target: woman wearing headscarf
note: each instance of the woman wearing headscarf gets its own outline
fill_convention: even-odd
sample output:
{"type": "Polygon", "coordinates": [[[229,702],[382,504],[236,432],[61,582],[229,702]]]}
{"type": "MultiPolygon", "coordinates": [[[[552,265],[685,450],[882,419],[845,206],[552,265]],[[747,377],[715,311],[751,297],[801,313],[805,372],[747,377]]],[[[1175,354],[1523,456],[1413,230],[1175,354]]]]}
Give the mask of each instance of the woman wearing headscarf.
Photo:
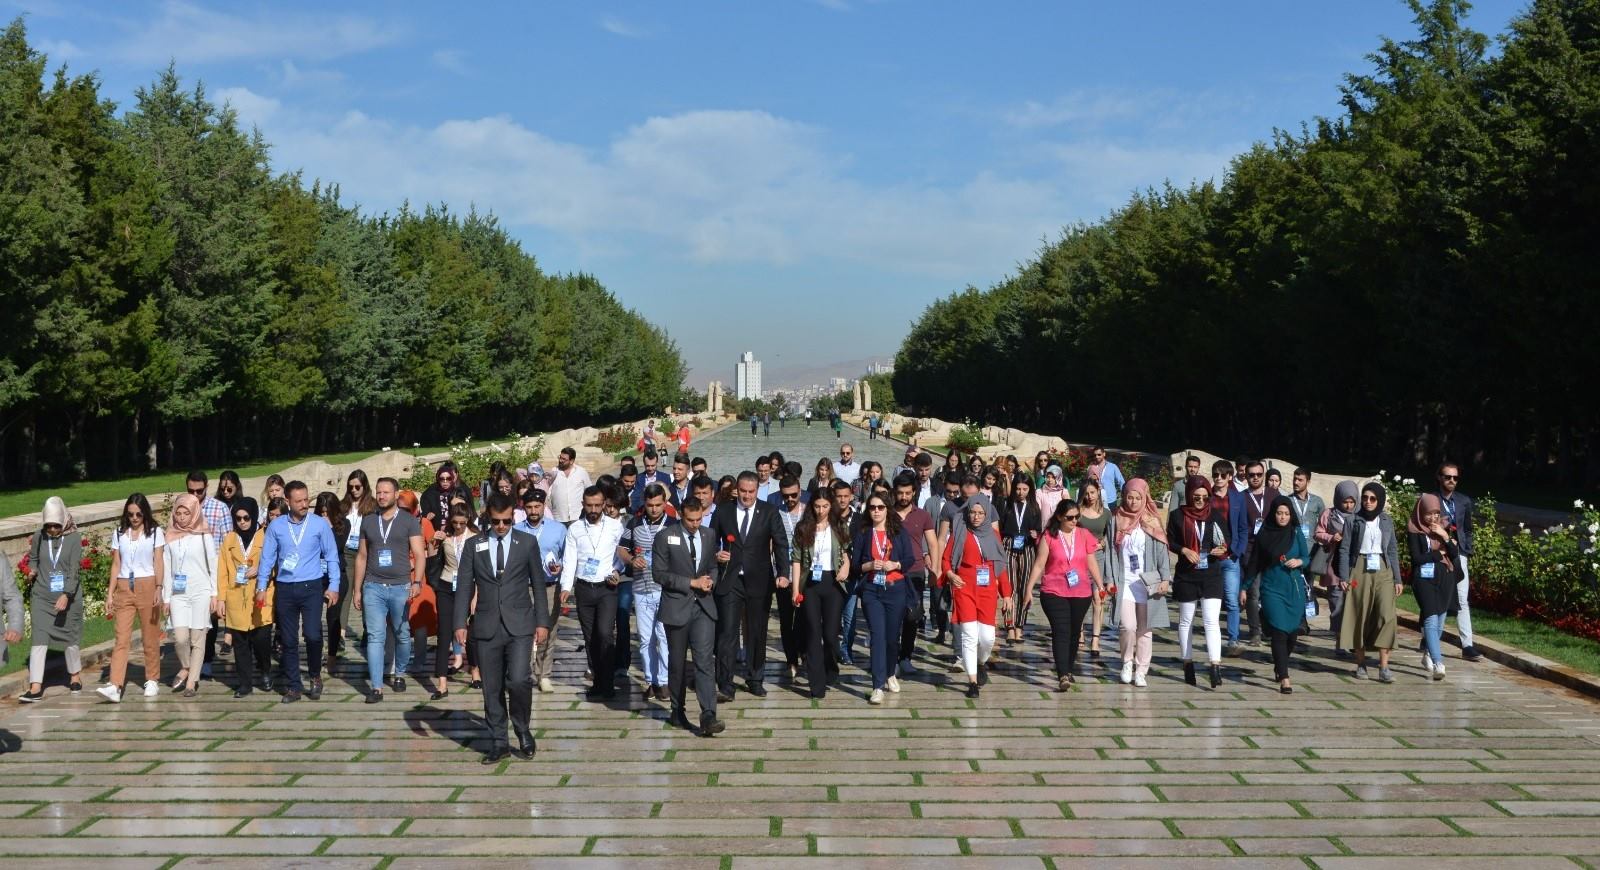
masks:
{"type": "Polygon", "coordinates": [[[1007,625],[1007,642],[1021,642],[1029,608],[1023,603],[1028,584],[1019,581],[1030,576],[1042,524],[1031,477],[1023,476],[1016,479],[1009,497],[1002,503],[996,502],[1001,514],[1002,538],[1008,552],[1010,576],[1019,579],[1013,585],[1014,591],[1011,609],[1012,616],[1007,625]]]}
{"type": "Polygon", "coordinates": [[[997,609],[1002,598],[1009,602],[1011,595],[1011,583],[1006,568],[1006,555],[981,501],[973,501],[965,506],[966,529],[952,531],[944,553],[939,585],[952,587],[952,620],[959,625],[961,663],[968,679],[967,698],[978,698],[981,685],[987,682],[986,670],[980,667],[987,659],[994,646],[997,609]]]}
{"type": "Polygon", "coordinates": [[[1192,624],[1197,608],[1201,611],[1208,656],[1210,683],[1213,690],[1221,684],[1221,639],[1220,618],[1224,589],[1222,561],[1228,554],[1225,516],[1214,509],[1211,496],[1212,482],[1201,475],[1190,475],[1185,481],[1183,490],[1185,505],[1168,515],[1167,530],[1168,541],[1179,542],[1179,558],[1173,586],[1173,597],[1179,604],[1178,638],[1185,679],[1190,686],[1197,683],[1192,648],[1192,624]]]}
{"type": "Polygon", "coordinates": [[[1052,463],[1039,474],[1039,482],[1035,497],[1039,510],[1039,514],[1042,519],[1054,517],[1057,506],[1066,495],[1066,490],[1063,484],[1062,468],[1058,465],[1052,463]]]}
{"type": "Polygon", "coordinates": [[[1313,549],[1310,569],[1313,575],[1322,578],[1329,604],[1330,632],[1336,643],[1335,655],[1339,658],[1346,658],[1350,655],[1340,642],[1340,638],[1347,584],[1340,574],[1341,570],[1336,556],[1345,531],[1355,511],[1359,491],[1354,481],[1344,480],[1336,485],[1332,508],[1321,515],[1313,535],[1315,545],[1313,549]]]}
{"type": "Polygon", "coordinates": [[[1290,694],[1289,662],[1296,636],[1305,617],[1305,583],[1303,569],[1309,556],[1309,549],[1299,531],[1291,499],[1281,494],[1276,496],[1267,510],[1264,523],[1253,548],[1251,570],[1261,576],[1262,615],[1272,650],[1275,677],[1279,682],[1281,694],[1290,694]]]}
{"type": "Polygon", "coordinates": [[[1170,592],[1172,576],[1167,534],[1149,492],[1148,485],[1141,477],[1126,481],[1120,499],[1113,510],[1113,546],[1106,558],[1108,582],[1116,587],[1123,665],[1122,682],[1144,688],[1153,652],[1153,629],[1169,627],[1170,619],[1166,597],[1170,592]]]}
{"type": "Polygon", "coordinates": [[[251,567],[259,565],[265,536],[260,534],[259,507],[254,498],[242,497],[231,508],[232,528],[223,540],[218,559],[218,576],[222,623],[230,632],[238,677],[234,698],[247,698],[258,684],[263,691],[272,691],[270,683],[274,585],[268,578],[265,604],[257,607],[255,585],[246,575],[251,567]]]}
{"type": "Polygon", "coordinates": [[[81,539],[74,520],[59,497],[52,496],[44,504],[41,519],[41,527],[30,539],[28,556],[33,578],[30,594],[32,635],[29,662],[29,689],[19,699],[26,704],[42,699],[45,664],[48,648],[64,647],[71,693],[81,692],[81,646],[84,604],[79,575],[82,557],[81,539]]]}
{"type": "Polygon", "coordinates": [[[1445,667],[1441,650],[1441,637],[1445,616],[1457,609],[1456,593],[1460,562],[1458,541],[1452,537],[1442,518],[1442,504],[1437,495],[1426,493],[1420,495],[1407,522],[1407,535],[1412,567],[1411,583],[1421,614],[1425,649],[1423,656],[1423,668],[1437,681],[1445,678],[1445,667]]]}
{"type": "Polygon", "coordinates": [[[199,499],[185,492],[175,500],[170,525],[166,532],[166,557],[163,562],[161,600],[173,628],[175,652],[181,667],[172,685],[174,690],[182,689],[185,698],[197,695],[204,657],[206,635],[210,628],[212,615],[221,609],[217,596],[217,571],[219,560],[216,543],[201,512],[199,499]]]}
{"type": "Polygon", "coordinates": [[[1354,677],[1367,680],[1369,673],[1365,662],[1368,651],[1379,651],[1380,682],[1393,683],[1389,660],[1396,636],[1395,598],[1403,589],[1398,578],[1398,544],[1393,522],[1385,511],[1386,491],[1378,482],[1369,482],[1362,488],[1359,508],[1347,524],[1336,558],[1339,573],[1348,583],[1339,645],[1354,652],[1356,668],[1354,677]]]}

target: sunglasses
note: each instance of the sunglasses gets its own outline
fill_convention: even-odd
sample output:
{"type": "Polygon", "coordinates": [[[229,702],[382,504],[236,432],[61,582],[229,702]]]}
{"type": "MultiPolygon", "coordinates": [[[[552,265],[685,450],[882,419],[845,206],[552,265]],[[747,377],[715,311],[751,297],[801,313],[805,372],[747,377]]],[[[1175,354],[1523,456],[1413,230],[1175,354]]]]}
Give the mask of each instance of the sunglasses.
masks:
{"type": "Polygon", "coordinates": [[[1460,476],[1456,475],[1441,475],[1441,480],[1452,481],[1458,481],[1460,476]]]}
{"type": "Polygon", "coordinates": [[[510,526],[514,525],[514,519],[510,518],[506,518],[502,519],[498,518],[490,518],[490,524],[494,526],[510,526]]]}
{"type": "Polygon", "coordinates": [[[206,489],[204,487],[197,489],[187,489],[188,494],[198,497],[203,497],[206,493],[206,489]]]}
{"type": "Polygon", "coordinates": [[[1064,521],[1076,522],[1080,519],[1080,514],[1068,514],[1063,516],[1064,521]]]}
{"type": "Polygon", "coordinates": [[[237,523],[249,523],[253,518],[247,514],[239,514],[234,517],[234,521],[237,523]]]}
{"type": "Polygon", "coordinates": [[[1247,473],[1247,477],[1252,479],[1264,477],[1264,473],[1252,472],[1247,473]]]}
{"type": "Polygon", "coordinates": [[[873,505],[869,505],[868,508],[869,511],[885,511],[888,509],[886,505],[878,504],[873,505]]]}
{"type": "Polygon", "coordinates": [[[128,512],[124,514],[124,519],[142,519],[142,513],[136,511],[132,512],[128,512]]]}
{"type": "Polygon", "coordinates": [[[791,493],[782,493],[782,497],[786,500],[798,500],[800,497],[800,493],[796,492],[791,493]]]}
{"type": "Polygon", "coordinates": [[[1377,496],[1369,494],[1363,496],[1363,502],[1376,502],[1379,500],[1377,496]]]}

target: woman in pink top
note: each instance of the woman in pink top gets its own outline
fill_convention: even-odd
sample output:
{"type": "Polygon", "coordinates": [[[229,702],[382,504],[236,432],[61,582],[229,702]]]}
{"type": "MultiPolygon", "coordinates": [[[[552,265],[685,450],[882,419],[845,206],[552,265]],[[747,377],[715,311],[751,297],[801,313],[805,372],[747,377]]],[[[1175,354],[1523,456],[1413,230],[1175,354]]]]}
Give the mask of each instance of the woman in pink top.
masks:
{"type": "Polygon", "coordinates": [[[1105,588],[1096,558],[1091,558],[1099,546],[1093,534],[1079,527],[1080,509],[1078,503],[1069,498],[1061,498],[1052,515],[1045,533],[1037,543],[1037,551],[1027,583],[1024,608],[1032,602],[1042,579],[1043,585],[1040,603],[1051,626],[1054,659],[1058,678],[1058,691],[1067,692],[1073,682],[1082,626],[1096,593],[1105,588]]]}

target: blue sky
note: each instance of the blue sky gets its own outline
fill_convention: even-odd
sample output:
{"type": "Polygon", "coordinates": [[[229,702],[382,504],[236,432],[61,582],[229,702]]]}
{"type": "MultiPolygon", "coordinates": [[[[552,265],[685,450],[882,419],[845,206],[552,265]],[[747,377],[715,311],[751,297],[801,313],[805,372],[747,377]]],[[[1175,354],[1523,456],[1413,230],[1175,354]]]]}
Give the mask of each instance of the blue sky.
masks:
{"type": "MultiPolygon", "coordinates": [[[[1095,219],[1144,186],[1219,177],[1230,157],[1274,129],[1335,112],[1342,73],[1363,70],[1381,35],[1410,38],[1410,13],[1400,0],[1317,2],[870,2],[859,0],[665,3],[82,3],[0,0],[7,17],[26,11],[33,43],[75,71],[99,70],[108,97],[124,105],[172,59],[186,80],[200,79],[272,142],[275,168],[340,182],[346,199],[383,212],[407,200],[494,211],[550,272],[587,271],[675,337],[700,387],[711,376],[731,382],[738,351],[753,348],[777,381],[785,370],[894,354],[912,319],[931,301],[968,285],[989,286],[1074,221],[1095,219]]],[[[1473,27],[1496,35],[1525,3],[1486,0],[1470,16],[1473,27]]]]}

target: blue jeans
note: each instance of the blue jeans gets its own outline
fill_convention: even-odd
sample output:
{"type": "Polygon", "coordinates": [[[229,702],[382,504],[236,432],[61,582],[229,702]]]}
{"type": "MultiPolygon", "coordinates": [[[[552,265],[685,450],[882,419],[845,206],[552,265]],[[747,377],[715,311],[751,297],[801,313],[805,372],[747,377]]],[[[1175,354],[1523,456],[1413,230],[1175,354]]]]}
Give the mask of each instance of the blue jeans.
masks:
{"type": "Polygon", "coordinates": [[[1441,637],[1445,618],[1444,614],[1434,614],[1424,618],[1422,624],[1424,640],[1428,657],[1436,664],[1442,664],[1441,637]]]}
{"type": "Polygon", "coordinates": [[[861,583],[860,602],[865,613],[870,635],[870,667],[874,689],[883,688],[896,667],[901,628],[909,602],[910,581],[904,580],[879,587],[868,579],[861,583]]]}
{"type": "Polygon", "coordinates": [[[362,589],[363,621],[366,634],[366,654],[371,690],[382,690],[385,667],[386,643],[390,629],[395,633],[395,675],[402,676],[407,672],[412,656],[413,643],[412,634],[407,620],[408,584],[393,585],[371,582],[365,582],[362,589]]]}
{"type": "Polygon", "coordinates": [[[641,663],[641,668],[647,683],[652,686],[668,686],[668,661],[669,651],[666,626],[658,621],[658,613],[663,594],[659,587],[652,587],[652,591],[644,592],[635,589],[632,596],[632,604],[638,632],[641,663]]]}
{"type": "Polygon", "coordinates": [[[1241,573],[1238,557],[1231,557],[1220,560],[1224,583],[1224,593],[1223,602],[1226,614],[1228,644],[1238,644],[1240,637],[1241,607],[1240,603],[1241,573]]]}
{"type": "Polygon", "coordinates": [[[842,661],[853,662],[853,650],[856,637],[856,612],[860,600],[859,591],[860,586],[858,578],[851,578],[844,586],[845,600],[843,610],[840,636],[841,642],[839,657],[842,661]]]}

